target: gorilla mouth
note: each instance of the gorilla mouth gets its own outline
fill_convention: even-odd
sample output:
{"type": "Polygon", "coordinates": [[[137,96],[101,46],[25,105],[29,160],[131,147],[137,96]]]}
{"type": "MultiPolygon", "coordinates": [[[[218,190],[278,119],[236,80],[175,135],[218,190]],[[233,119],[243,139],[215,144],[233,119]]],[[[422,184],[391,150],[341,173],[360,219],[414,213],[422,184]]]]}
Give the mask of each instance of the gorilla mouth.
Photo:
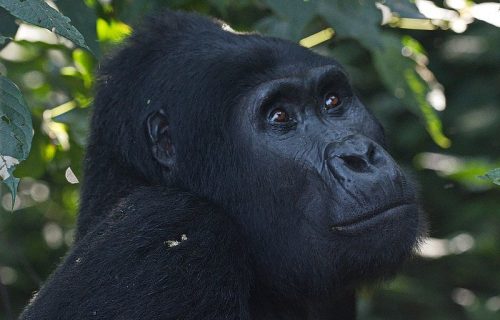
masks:
{"type": "Polygon", "coordinates": [[[381,222],[409,212],[417,212],[417,204],[410,202],[400,202],[361,214],[356,218],[334,224],[331,228],[331,230],[337,233],[343,233],[348,234],[357,233],[374,226],[381,222]]]}

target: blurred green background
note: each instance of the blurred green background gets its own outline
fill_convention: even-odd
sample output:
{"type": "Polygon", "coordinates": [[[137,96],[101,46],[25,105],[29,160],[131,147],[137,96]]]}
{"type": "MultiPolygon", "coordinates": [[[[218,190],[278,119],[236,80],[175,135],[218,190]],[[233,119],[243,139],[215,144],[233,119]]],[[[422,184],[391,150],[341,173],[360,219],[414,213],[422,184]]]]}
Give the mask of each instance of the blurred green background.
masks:
{"type": "Polygon", "coordinates": [[[500,166],[500,8],[499,2],[454,0],[438,1],[387,0],[383,1],[301,0],[207,0],[113,0],[59,0],[48,3],[71,19],[71,23],[83,36],[92,53],[80,42],[80,49],[63,37],[15,18],[7,0],[0,0],[0,73],[19,86],[33,119],[34,136],[29,157],[16,168],[14,175],[21,178],[15,202],[5,184],[0,184],[0,319],[14,319],[46,277],[53,271],[72,243],[78,207],[82,160],[88,133],[88,121],[93,96],[94,72],[103,56],[119,44],[144,17],[162,7],[195,11],[222,19],[238,31],[256,31],[297,41],[327,29],[302,43],[309,46],[319,41],[312,49],[322,54],[332,56],[345,65],[361,98],[385,126],[392,154],[420,183],[422,201],[430,223],[430,237],[416,257],[404,265],[400,274],[390,282],[366,287],[360,291],[359,319],[500,319],[500,187],[488,180],[477,177],[500,166]],[[333,29],[333,39],[327,39],[333,29]]]}

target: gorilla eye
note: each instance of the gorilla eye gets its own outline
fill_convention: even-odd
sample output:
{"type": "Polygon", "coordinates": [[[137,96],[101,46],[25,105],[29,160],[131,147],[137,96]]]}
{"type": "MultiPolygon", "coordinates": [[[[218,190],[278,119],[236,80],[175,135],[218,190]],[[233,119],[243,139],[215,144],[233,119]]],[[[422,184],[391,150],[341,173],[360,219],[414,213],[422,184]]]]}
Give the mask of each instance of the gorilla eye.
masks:
{"type": "Polygon", "coordinates": [[[326,97],[324,105],[325,110],[329,110],[333,109],[337,107],[341,104],[341,100],[340,99],[337,95],[333,94],[328,94],[326,97]]]}
{"type": "Polygon", "coordinates": [[[278,108],[279,109],[275,109],[270,113],[269,117],[269,121],[272,123],[274,123],[283,124],[289,122],[291,119],[288,113],[282,109],[278,108]]]}

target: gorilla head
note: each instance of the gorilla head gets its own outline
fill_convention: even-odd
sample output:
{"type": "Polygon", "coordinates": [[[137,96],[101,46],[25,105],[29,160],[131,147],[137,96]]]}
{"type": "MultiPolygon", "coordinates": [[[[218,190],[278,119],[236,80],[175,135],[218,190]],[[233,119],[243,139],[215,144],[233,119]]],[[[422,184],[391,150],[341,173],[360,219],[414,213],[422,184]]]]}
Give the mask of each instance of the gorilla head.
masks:
{"type": "Polygon", "coordinates": [[[101,73],[101,84],[96,98],[80,218],[79,237],[121,198],[140,185],[161,185],[188,191],[217,206],[237,225],[245,240],[256,282],[255,287],[277,295],[291,297],[328,294],[342,290],[359,282],[391,274],[412,251],[424,224],[420,217],[414,188],[387,151],[382,127],[356,96],[341,65],[331,58],[322,56],[289,41],[252,34],[241,34],[228,31],[224,24],[190,14],[169,12],[148,21],[104,67],[101,73]],[[113,196],[102,197],[104,188],[115,190],[113,196]]]}

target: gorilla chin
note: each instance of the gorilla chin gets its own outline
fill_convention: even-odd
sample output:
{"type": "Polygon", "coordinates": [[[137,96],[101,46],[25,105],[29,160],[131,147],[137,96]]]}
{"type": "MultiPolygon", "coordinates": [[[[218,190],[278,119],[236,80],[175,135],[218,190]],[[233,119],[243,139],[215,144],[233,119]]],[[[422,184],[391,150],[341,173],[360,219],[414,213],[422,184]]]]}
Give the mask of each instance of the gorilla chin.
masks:
{"type": "Polygon", "coordinates": [[[145,20],[121,48],[101,64],[93,107],[89,142],[84,163],[84,177],[75,243],[64,259],[23,312],[20,319],[179,319],[190,320],[355,319],[356,309],[355,290],[361,284],[393,274],[413,250],[425,227],[412,186],[388,152],[382,126],[356,95],[342,66],[334,59],[320,55],[289,41],[260,35],[229,32],[222,22],[191,13],[166,11],[145,20]]]}

